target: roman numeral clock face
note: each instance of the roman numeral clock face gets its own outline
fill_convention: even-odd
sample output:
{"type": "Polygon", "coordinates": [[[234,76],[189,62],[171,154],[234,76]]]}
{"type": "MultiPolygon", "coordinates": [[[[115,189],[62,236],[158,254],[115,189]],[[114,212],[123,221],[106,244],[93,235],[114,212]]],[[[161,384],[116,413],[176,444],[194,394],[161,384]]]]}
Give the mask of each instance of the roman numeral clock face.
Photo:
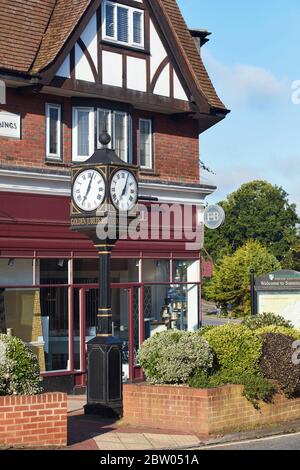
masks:
{"type": "Polygon", "coordinates": [[[73,190],[72,192],[73,200],[78,207],[82,210],[88,212],[96,211],[103,202],[105,197],[105,182],[103,177],[98,171],[90,169],[81,172],[76,178],[73,185],[73,190]]]}
{"type": "Polygon", "coordinates": [[[135,206],[137,202],[138,198],[138,187],[136,179],[134,175],[130,171],[126,170],[119,170],[113,175],[110,186],[111,198],[116,208],[121,211],[128,211],[132,210],[135,206]]]}

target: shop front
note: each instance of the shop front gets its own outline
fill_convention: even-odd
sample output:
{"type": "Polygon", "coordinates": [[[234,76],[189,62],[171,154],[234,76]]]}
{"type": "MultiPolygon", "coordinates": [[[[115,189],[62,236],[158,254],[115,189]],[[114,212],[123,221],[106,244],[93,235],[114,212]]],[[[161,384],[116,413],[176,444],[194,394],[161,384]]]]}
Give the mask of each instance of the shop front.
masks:
{"type": "MultiPolygon", "coordinates": [[[[62,197],[18,194],[1,192],[0,197],[1,201],[0,230],[0,332],[11,327],[14,335],[21,338],[29,344],[38,357],[46,388],[80,392],[85,386],[86,374],[86,343],[96,335],[96,319],[99,275],[98,256],[91,242],[83,236],[69,231],[69,197],[62,197]]],[[[201,295],[199,250],[188,251],[183,240],[163,241],[153,240],[132,242],[127,240],[118,242],[112,256],[112,291],[113,333],[123,341],[123,381],[133,381],[142,378],[142,373],[137,362],[137,353],[141,343],[156,332],[169,328],[187,330],[196,330],[200,323],[200,301],[201,295]]]]}

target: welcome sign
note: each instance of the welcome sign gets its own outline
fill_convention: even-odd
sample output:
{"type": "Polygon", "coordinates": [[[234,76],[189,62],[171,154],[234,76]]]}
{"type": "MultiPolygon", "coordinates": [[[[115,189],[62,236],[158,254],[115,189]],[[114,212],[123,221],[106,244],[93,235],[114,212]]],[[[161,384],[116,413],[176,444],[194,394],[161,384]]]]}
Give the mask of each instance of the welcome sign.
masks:
{"type": "Polygon", "coordinates": [[[279,315],[292,322],[295,327],[300,329],[300,273],[295,271],[286,270],[270,273],[264,276],[261,276],[256,279],[256,286],[258,313],[269,312],[279,315]]]}
{"type": "Polygon", "coordinates": [[[16,114],[8,113],[9,112],[0,111],[0,137],[8,137],[18,139],[22,138],[21,137],[21,119],[20,115],[16,114]]]}

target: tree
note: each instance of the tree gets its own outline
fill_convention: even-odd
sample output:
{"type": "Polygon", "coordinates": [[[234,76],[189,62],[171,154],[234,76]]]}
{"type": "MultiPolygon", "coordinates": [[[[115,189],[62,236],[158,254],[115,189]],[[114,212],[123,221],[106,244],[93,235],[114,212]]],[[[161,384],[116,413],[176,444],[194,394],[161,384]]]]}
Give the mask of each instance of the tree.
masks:
{"type": "Polygon", "coordinates": [[[300,272],[300,238],[298,237],[294,243],[292,243],[289,250],[283,259],[282,264],[283,268],[287,269],[291,269],[300,272]]]}
{"type": "Polygon", "coordinates": [[[244,246],[240,248],[232,255],[225,255],[215,267],[213,277],[205,288],[205,292],[206,298],[222,305],[223,309],[227,310],[227,305],[231,304],[234,312],[247,316],[250,312],[250,270],[254,268],[256,276],[279,270],[281,266],[277,259],[264,247],[257,241],[248,241],[244,246]]]}
{"type": "Polygon", "coordinates": [[[239,189],[228,196],[226,200],[219,204],[224,208],[226,215],[226,220],[224,225],[220,228],[214,231],[206,229],[205,234],[205,247],[215,261],[225,254],[232,254],[248,240],[257,240],[271,251],[277,259],[282,260],[288,251],[291,244],[296,239],[297,233],[296,226],[299,221],[295,204],[290,204],[288,200],[288,194],[280,187],[276,186],[264,181],[255,181],[241,185],[239,189]]]}

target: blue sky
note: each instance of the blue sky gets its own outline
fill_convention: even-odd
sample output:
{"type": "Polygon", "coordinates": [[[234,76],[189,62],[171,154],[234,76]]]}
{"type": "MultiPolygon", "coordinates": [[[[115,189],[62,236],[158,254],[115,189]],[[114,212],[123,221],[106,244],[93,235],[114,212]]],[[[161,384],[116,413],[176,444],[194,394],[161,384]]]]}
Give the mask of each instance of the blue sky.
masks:
{"type": "Polygon", "coordinates": [[[264,179],[281,186],[288,192],[290,201],[296,203],[300,213],[300,106],[292,103],[292,83],[300,78],[300,0],[177,0],[189,27],[208,29],[213,33],[210,37],[210,42],[202,48],[203,58],[217,91],[227,106],[232,112],[225,120],[202,135],[200,142],[202,160],[217,173],[212,177],[203,172],[203,182],[217,183],[218,191],[207,200],[213,202],[221,200],[230,192],[238,188],[242,183],[256,179],[264,179]]]}

